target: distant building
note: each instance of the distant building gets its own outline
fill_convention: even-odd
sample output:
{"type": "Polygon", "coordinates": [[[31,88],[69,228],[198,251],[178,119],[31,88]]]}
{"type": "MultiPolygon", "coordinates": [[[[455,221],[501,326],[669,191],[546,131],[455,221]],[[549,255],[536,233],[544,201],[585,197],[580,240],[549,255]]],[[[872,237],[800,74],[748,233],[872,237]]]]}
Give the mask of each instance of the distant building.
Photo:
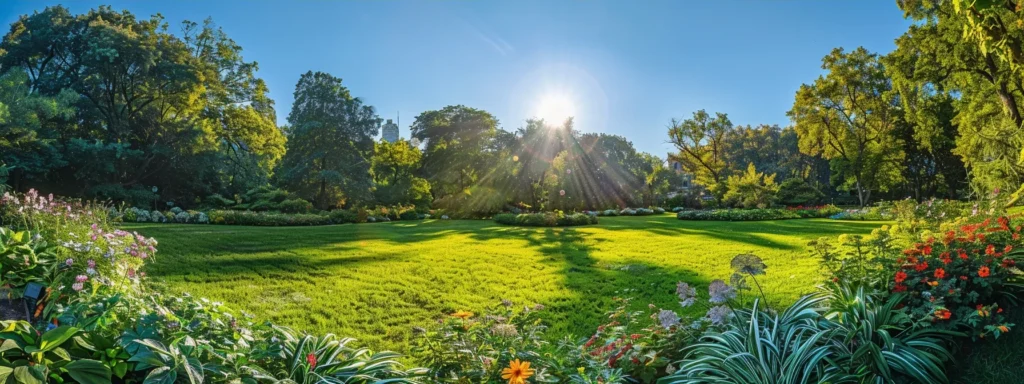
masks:
{"type": "Polygon", "coordinates": [[[696,193],[699,188],[695,188],[692,182],[692,175],[686,172],[683,168],[681,163],[672,159],[672,154],[668,154],[666,163],[667,167],[672,170],[677,174],[681,176],[678,180],[678,185],[673,185],[667,196],[670,198],[680,194],[689,194],[696,193]]]}
{"type": "Polygon", "coordinates": [[[382,128],[382,138],[389,143],[393,143],[399,140],[399,126],[390,119],[389,118],[382,128]]]}

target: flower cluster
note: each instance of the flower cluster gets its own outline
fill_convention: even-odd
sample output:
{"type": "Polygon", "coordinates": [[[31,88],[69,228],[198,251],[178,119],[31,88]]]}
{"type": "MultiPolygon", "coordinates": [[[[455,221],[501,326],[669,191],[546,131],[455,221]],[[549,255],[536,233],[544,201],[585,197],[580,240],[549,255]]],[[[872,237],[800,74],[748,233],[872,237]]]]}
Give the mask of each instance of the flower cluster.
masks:
{"type": "Polygon", "coordinates": [[[1005,286],[1016,270],[1016,264],[1012,252],[1020,247],[1021,225],[1011,225],[1011,219],[1005,216],[1000,216],[973,223],[958,223],[949,225],[937,238],[930,232],[925,232],[926,238],[906,249],[896,261],[897,269],[891,276],[891,292],[908,292],[907,305],[913,315],[922,320],[933,322],[936,326],[951,327],[965,325],[972,330],[974,336],[983,337],[994,329],[1009,329],[1002,316],[1003,310],[999,304],[1004,298],[1005,286]]]}

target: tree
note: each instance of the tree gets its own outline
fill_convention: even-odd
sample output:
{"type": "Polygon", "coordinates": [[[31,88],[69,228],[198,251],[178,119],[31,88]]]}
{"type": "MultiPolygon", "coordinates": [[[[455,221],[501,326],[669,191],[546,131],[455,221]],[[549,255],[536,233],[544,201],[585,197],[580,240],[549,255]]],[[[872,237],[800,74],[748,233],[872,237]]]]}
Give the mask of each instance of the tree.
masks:
{"type": "Polygon", "coordinates": [[[209,21],[201,25],[186,21],[182,38],[172,34],[160,15],[140,20],[129,12],[102,7],[75,16],[65,8],[58,6],[18,18],[0,44],[0,74],[18,70],[27,74],[28,94],[57,99],[68,92],[75,94],[73,119],[49,119],[46,129],[57,133],[53,146],[63,152],[66,163],[53,168],[42,182],[61,187],[59,194],[125,198],[134,193],[157,185],[166,199],[189,198],[221,188],[245,189],[253,182],[264,181],[284,150],[284,140],[274,121],[273,102],[268,98],[265,84],[254,75],[258,65],[243,60],[240,47],[209,21]]]}
{"type": "Polygon", "coordinates": [[[727,180],[728,190],[723,198],[726,203],[748,209],[753,208],[766,208],[773,204],[780,187],[774,182],[775,174],[765,176],[765,173],[757,171],[753,163],[750,163],[743,174],[729,176],[727,180]]]}
{"type": "Polygon", "coordinates": [[[906,17],[915,21],[904,35],[897,39],[897,49],[886,57],[885,64],[907,112],[907,120],[913,124],[914,136],[921,145],[921,150],[935,153],[941,164],[948,191],[958,188],[947,183],[955,183],[961,172],[956,167],[956,163],[946,158],[946,149],[955,146],[953,151],[968,169],[972,187],[981,193],[1000,188],[1016,188],[1024,183],[1024,166],[1019,162],[1024,142],[1024,81],[1020,69],[1020,50],[1024,28],[1015,2],[1003,0],[978,2],[909,0],[898,2],[906,17]]]}
{"type": "Polygon", "coordinates": [[[75,111],[72,106],[77,96],[71,91],[62,92],[55,97],[49,97],[30,93],[27,84],[28,74],[22,70],[14,69],[0,75],[0,164],[5,166],[4,176],[11,178],[11,185],[18,191],[24,179],[42,179],[53,169],[61,167],[66,163],[59,149],[55,146],[60,134],[54,127],[54,121],[66,121],[74,116],[75,111]]]}
{"type": "Polygon", "coordinates": [[[485,111],[464,106],[459,105],[446,107],[440,110],[426,111],[417,116],[411,127],[412,137],[425,143],[421,172],[421,176],[428,180],[435,198],[464,193],[480,179],[489,169],[487,159],[495,153],[487,149],[495,135],[498,122],[494,116],[485,111]]]}
{"type": "Polygon", "coordinates": [[[891,85],[877,56],[860,47],[849,53],[838,47],[824,58],[822,68],[828,72],[811,84],[803,84],[798,91],[793,107],[788,114],[795,124],[801,151],[810,155],[820,155],[831,161],[834,174],[843,187],[855,189],[861,206],[868,204],[873,190],[886,190],[901,180],[900,165],[904,156],[898,139],[894,134],[897,122],[901,117],[897,102],[891,94],[891,85]]]}
{"type": "Polygon", "coordinates": [[[422,152],[405,140],[401,140],[391,143],[380,139],[375,145],[371,171],[373,175],[374,187],[374,201],[379,204],[387,205],[410,204],[421,206],[428,206],[431,201],[429,182],[415,175],[420,165],[422,152]]]}
{"type": "Polygon", "coordinates": [[[282,185],[323,209],[365,201],[370,198],[372,182],[370,172],[374,146],[373,136],[377,134],[381,120],[376,114],[373,107],[364,105],[360,99],[352,97],[348,89],[341,84],[343,80],[326,73],[309,71],[301,76],[295,88],[295,101],[288,117],[290,127],[286,153],[282,161],[280,176],[282,185]]]}
{"type": "Polygon", "coordinates": [[[693,113],[692,118],[679,122],[673,118],[669,131],[670,142],[674,145],[679,152],[673,155],[673,159],[681,164],[684,171],[692,175],[695,183],[703,186],[713,193],[719,201],[725,192],[723,183],[728,175],[730,164],[726,155],[726,137],[733,129],[733,125],[725,113],[718,113],[713,117],[702,110],[693,113]]]}

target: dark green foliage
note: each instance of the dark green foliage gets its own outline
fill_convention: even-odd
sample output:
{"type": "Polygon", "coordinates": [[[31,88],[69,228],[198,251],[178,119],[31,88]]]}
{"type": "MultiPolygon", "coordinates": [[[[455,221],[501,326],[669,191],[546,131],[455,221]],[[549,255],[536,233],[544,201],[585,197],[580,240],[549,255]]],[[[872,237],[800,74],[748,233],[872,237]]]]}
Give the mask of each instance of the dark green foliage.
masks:
{"type": "Polygon", "coordinates": [[[216,210],[208,213],[211,224],[239,225],[254,226],[300,226],[323,225],[333,224],[331,217],[326,215],[310,214],[292,214],[228,210],[216,210]]]}
{"type": "Polygon", "coordinates": [[[812,205],[820,203],[825,197],[823,193],[809,184],[804,180],[800,178],[790,178],[783,181],[779,186],[777,197],[779,203],[788,206],[795,206],[812,205]]]}

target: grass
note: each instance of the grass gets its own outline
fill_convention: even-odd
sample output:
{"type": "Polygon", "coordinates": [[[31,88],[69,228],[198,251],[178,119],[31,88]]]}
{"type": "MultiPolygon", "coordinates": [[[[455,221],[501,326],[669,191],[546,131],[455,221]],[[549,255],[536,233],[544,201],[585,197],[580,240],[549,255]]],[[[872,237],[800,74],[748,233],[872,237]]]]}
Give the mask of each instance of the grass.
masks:
{"type": "Polygon", "coordinates": [[[677,281],[686,281],[703,288],[714,278],[728,279],[730,258],[742,252],[760,255],[769,267],[766,275],[758,278],[773,303],[787,303],[810,291],[821,279],[817,260],[806,252],[806,242],[820,236],[868,232],[881,223],[820,220],[796,220],[761,222],[698,222],[677,220],[673,214],[641,217],[602,217],[599,225],[573,228],[526,228],[501,226],[488,221],[444,221],[400,222],[316,227],[247,227],[204,225],[124,224],[125,228],[158,238],[160,252],[148,275],[166,284],[171,293],[185,292],[221,301],[261,318],[300,329],[355,337],[377,349],[407,350],[412,326],[427,324],[460,309],[479,311],[506,298],[520,305],[544,304],[546,321],[555,335],[589,335],[602,321],[604,312],[614,307],[612,296],[630,296],[639,308],[651,303],[666,308],[679,308],[674,293],[677,281]]]}

